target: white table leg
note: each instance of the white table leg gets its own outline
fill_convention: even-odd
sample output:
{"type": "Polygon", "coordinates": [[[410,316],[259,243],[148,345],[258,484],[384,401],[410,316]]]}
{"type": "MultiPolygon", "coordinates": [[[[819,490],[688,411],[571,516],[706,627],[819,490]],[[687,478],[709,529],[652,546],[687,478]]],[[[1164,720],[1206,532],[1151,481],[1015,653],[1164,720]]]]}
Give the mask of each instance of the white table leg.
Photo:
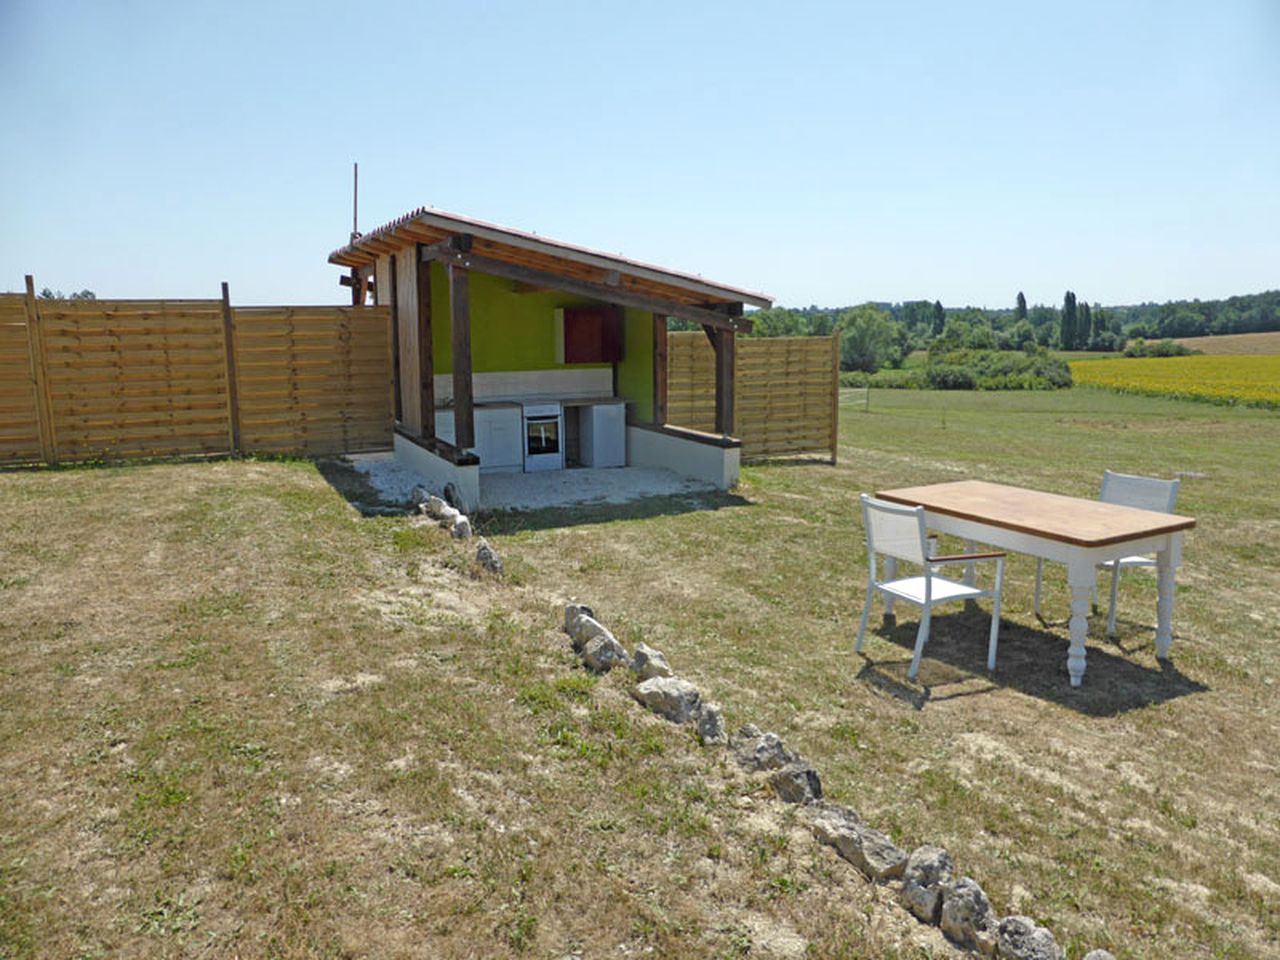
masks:
{"type": "Polygon", "coordinates": [[[1175,534],[1170,539],[1166,548],[1157,552],[1157,579],[1158,589],[1156,643],[1156,654],[1158,659],[1168,659],[1173,637],[1172,624],[1176,583],[1176,569],[1180,560],[1182,534],[1175,534]]]}
{"type": "Polygon", "coordinates": [[[1068,572],[1071,600],[1071,614],[1069,622],[1070,644],[1068,654],[1068,669],[1071,687],[1080,687],[1086,667],[1086,643],[1090,603],[1094,582],[1094,572],[1091,564],[1074,562],[1068,564],[1068,572]]]}
{"type": "MultiPolygon", "coordinates": [[[[976,565],[973,561],[965,564],[963,578],[963,583],[971,588],[976,585],[976,565]]],[[[964,540],[964,553],[974,553],[977,549],[975,542],[971,540],[964,540]]]]}

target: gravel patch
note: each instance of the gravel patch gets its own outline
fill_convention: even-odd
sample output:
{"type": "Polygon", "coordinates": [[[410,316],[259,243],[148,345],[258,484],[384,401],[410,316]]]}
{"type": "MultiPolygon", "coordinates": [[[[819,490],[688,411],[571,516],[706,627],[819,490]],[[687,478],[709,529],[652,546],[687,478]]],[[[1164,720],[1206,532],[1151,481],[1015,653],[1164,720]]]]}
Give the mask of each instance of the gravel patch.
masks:
{"type": "Polygon", "coordinates": [[[366,475],[370,483],[382,499],[396,503],[409,501],[414,487],[425,482],[423,478],[415,472],[397,463],[392,452],[380,452],[364,454],[350,454],[346,458],[357,471],[366,475]]]}
{"type": "MultiPolygon", "coordinates": [[[[711,484],[681,476],[667,470],[655,468],[628,467],[595,469],[584,468],[528,473],[485,474],[480,477],[482,510],[530,510],[584,503],[623,503],[653,496],[667,496],[711,492],[715,489],[711,484]]],[[[420,475],[397,463],[392,452],[351,455],[347,457],[355,469],[364,474],[383,499],[390,502],[408,502],[415,486],[426,483],[420,475]]]]}

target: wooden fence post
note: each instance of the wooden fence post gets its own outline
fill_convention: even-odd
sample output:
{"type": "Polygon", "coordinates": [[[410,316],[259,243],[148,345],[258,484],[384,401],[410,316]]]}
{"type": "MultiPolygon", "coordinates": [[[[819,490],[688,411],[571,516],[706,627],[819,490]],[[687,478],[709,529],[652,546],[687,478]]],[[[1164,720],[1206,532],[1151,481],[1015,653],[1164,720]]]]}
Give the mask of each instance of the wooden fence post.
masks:
{"type": "Polygon", "coordinates": [[[236,455],[241,454],[241,430],[237,380],[237,375],[232,308],[229,299],[229,284],[224,281],[221,285],[222,313],[224,340],[224,354],[227,385],[229,430],[231,442],[231,452],[236,455]]]}
{"type": "Polygon", "coordinates": [[[39,433],[43,458],[48,465],[58,465],[58,454],[47,377],[46,360],[32,275],[25,275],[26,292],[25,303],[28,343],[39,433]]]}
{"type": "Polygon", "coordinates": [[[831,418],[830,461],[832,465],[836,465],[838,449],[839,401],[840,375],[841,332],[838,327],[832,333],[832,359],[833,381],[831,391],[831,418]]]}

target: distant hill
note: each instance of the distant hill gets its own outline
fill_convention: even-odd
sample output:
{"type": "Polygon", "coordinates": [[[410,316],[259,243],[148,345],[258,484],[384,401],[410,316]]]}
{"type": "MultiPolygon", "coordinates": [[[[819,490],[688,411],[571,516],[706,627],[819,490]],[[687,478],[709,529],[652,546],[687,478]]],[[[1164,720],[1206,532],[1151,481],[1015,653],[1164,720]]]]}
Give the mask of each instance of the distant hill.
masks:
{"type": "Polygon", "coordinates": [[[1182,338],[1177,341],[1188,347],[1209,355],[1280,355],[1280,331],[1240,334],[1225,334],[1213,336],[1182,338]]]}

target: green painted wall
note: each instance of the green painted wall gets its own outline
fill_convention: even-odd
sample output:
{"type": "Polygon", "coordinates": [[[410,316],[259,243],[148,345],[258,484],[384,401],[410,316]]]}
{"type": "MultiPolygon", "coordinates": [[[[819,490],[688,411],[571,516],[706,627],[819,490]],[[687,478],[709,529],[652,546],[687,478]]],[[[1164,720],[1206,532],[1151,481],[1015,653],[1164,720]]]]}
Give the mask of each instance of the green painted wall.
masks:
{"type": "Polygon", "coordinates": [[[638,420],[649,421],[653,414],[653,379],[652,374],[653,326],[652,313],[628,308],[625,312],[624,327],[624,359],[618,366],[618,394],[633,405],[630,411],[638,420]]]}
{"type": "MultiPolygon", "coordinates": [[[[472,368],[475,373],[569,368],[555,362],[554,311],[559,307],[589,304],[589,300],[557,292],[513,293],[508,280],[472,272],[470,279],[470,295],[472,330],[472,368]]],[[[652,321],[649,312],[627,309],[624,321],[624,359],[618,366],[619,395],[634,405],[634,413],[641,418],[652,417],[652,321]]],[[[445,268],[439,263],[431,263],[431,288],[434,367],[437,374],[452,373],[450,305],[445,268]]],[[[609,365],[576,365],[572,367],[605,367],[609,365]]]]}

